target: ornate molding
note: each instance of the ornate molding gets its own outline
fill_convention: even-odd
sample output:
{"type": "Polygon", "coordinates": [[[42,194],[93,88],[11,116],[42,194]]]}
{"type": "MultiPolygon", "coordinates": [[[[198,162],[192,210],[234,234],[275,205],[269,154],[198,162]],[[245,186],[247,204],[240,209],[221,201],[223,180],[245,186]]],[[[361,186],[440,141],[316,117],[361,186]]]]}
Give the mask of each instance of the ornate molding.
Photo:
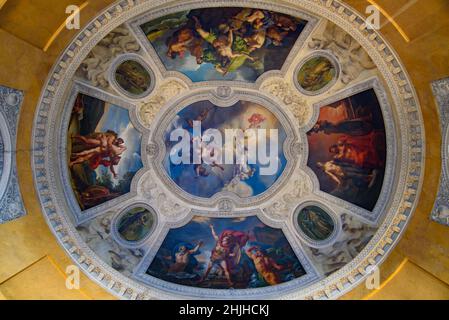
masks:
{"type": "Polygon", "coordinates": [[[16,145],[17,135],[17,129],[19,118],[20,109],[24,96],[22,91],[0,86],[0,224],[20,217],[26,214],[19,186],[16,162],[16,154],[18,150],[16,145]]]}
{"type": "Polygon", "coordinates": [[[442,163],[442,167],[440,179],[439,189],[431,215],[431,219],[444,225],[449,226],[449,206],[448,202],[449,196],[449,78],[439,80],[432,83],[432,89],[436,99],[439,108],[440,118],[440,124],[442,135],[441,157],[442,163]]]}
{"type": "Polygon", "coordinates": [[[110,72],[112,64],[115,58],[125,53],[135,53],[140,50],[140,46],[129,30],[126,26],[120,26],[113,30],[92,49],[87,57],[82,62],[77,72],[78,76],[92,85],[104,89],[108,89],[110,86],[110,72]]]}
{"type": "Polygon", "coordinates": [[[187,86],[180,82],[176,80],[170,80],[160,85],[155,94],[150,97],[148,101],[144,102],[138,107],[140,119],[145,126],[150,127],[152,123],[156,116],[159,112],[171,99],[179,96],[179,95],[187,90],[187,86]]]}
{"type": "Polygon", "coordinates": [[[287,107],[297,120],[298,127],[302,127],[310,122],[311,117],[313,113],[313,108],[307,104],[306,100],[299,95],[293,88],[291,85],[282,79],[269,79],[261,85],[260,89],[276,98],[276,100],[282,104],[287,107]]]}

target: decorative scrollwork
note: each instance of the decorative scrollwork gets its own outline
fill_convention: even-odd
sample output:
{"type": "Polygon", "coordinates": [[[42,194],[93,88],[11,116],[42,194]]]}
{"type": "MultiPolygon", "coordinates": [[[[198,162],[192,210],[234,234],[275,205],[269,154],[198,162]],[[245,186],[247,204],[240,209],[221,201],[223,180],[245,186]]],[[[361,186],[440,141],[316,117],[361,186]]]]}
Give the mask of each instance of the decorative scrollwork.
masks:
{"type": "Polygon", "coordinates": [[[298,170],[292,177],[287,187],[285,192],[278,197],[269,207],[263,209],[266,214],[272,218],[278,220],[283,220],[288,218],[293,209],[297,206],[299,199],[301,199],[312,192],[313,188],[313,185],[308,176],[303,172],[298,170]]]}
{"type": "Polygon", "coordinates": [[[158,145],[154,143],[151,143],[146,146],[146,150],[149,157],[153,158],[157,156],[159,153],[159,147],[158,145]]]}
{"type": "Polygon", "coordinates": [[[219,201],[218,205],[218,209],[222,212],[230,212],[234,207],[233,201],[229,199],[223,199],[219,201]]]}
{"type": "Polygon", "coordinates": [[[295,91],[290,84],[281,79],[269,79],[261,86],[261,90],[266,92],[275,97],[279,100],[290,110],[298,121],[299,126],[301,127],[308,123],[311,117],[313,112],[312,107],[308,105],[306,101],[298,94],[295,91]]]}
{"type": "Polygon", "coordinates": [[[121,26],[111,32],[93,48],[87,57],[83,60],[77,74],[86,80],[90,81],[92,85],[105,89],[109,88],[110,84],[108,78],[109,67],[114,58],[124,53],[131,53],[140,51],[140,46],[127,27],[121,26]]]}
{"type": "Polygon", "coordinates": [[[357,41],[356,41],[347,33],[333,23],[328,22],[325,29],[322,34],[314,36],[312,38],[308,45],[310,49],[321,50],[327,50],[333,53],[338,59],[340,63],[342,75],[341,79],[344,84],[348,84],[357,78],[364,71],[376,68],[376,66],[368,54],[357,41]]]}
{"type": "Polygon", "coordinates": [[[217,96],[221,98],[226,98],[230,97],[232,93],[232,89],[228,86],[219,86],[217,89],[217,96]]]}
{"type": "Polygon", "coordinates": [[[150,126],[159,111],[169,100],[179,95],[187,89],[186,86],[175,80],[171,80],[163,84],[159,87],[154,95],[146,102],[142,103],[139,109],[140,117],[146,127],[150,126]]]}
{"type": "Polygon", "coordinates": [[[172,218],[179,216],[184,210],[182,206],[171,197],[166,194],[158,185],[153,179],[147,178],[142,184],[142,193],[148,200],[153,201],[155,206],[161,214],[167,217],[172,218]]]}

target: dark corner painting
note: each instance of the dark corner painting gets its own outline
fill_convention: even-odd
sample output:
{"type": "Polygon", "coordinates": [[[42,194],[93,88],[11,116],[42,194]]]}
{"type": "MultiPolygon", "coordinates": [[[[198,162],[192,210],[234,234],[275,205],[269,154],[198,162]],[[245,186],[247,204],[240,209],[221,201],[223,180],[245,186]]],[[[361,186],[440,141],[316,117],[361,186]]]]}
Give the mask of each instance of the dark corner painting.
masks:
{"type": "Polygon", "coordinates": [[[381,192],[383,184],[386,164],[386,137],[384,121],[381,108],[374,89],[370,89],[350,97],[336,102],[321,108],[318,121],[312,130],[308,132],[309,154],[308,166],[314,171],[318,178],[321,190],[370,211],[374,209],[381,192]]]}
{"type": "Polygon", "coordinates": [[[227,8],[204,8],[167,15],[141,25],[143,31],[159,56],[166,69],[170,71],[179,71],[195,82],[213,80],[236,80],[253,82],[265,72],[272,70],[280,70],[294,45],[306,25],[307,21],[284,14],[266,10],[247,8],[227,8]]]}
{"type": "Polygon", "coordinates": [[[87,95],[78,94],[72,110],[68,131],[67,144],[68,162],[72,187],[81,210],[89,209],[125,194],[130,191],[131,182],[137,171],[143,167],[141,156],[141,135],[134,127],[130,120],[128,110],[87,95]]]}
{"type": "Polygon", "coordinates": [[[256,216],[236,218],[212,218],[197,216],[186,225],[180,228],[170,230],[167,236],[147,271],[148,274],[157,278],[177,284],[195,287],[218,289],[245,289],[272,286],[296,279],[307,274],[295,254],[287,239],[281,230],[272,228],[264,224],[256,216]]]}

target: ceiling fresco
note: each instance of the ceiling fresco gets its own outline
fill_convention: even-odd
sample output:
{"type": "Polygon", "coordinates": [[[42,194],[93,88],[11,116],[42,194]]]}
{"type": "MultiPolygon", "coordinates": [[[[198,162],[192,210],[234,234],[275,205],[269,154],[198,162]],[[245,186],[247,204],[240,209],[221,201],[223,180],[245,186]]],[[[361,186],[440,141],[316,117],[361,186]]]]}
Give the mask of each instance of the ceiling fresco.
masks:
{"type": "Polygon", "coordinates": [[[224,8],[205,8],[171,14],[145,23],[140,26],[149,41],[167,70],[181,72],[195,82],[217,80],[229,80],[253,82],[265,72],[272,70],[280,70],[298,38],[308,21],[268,10],[259,10],[252,8],[242,8],[226,7],[224,8]]]}
{"type": "Polygon", "coordinates": [[[159,9],[149,1],[119,1],[84,29],[55,66],[42,96],[34,128],[35,150],[33,160],[37,189],[47,220],[69,255],[94,279],[119,297],[130,299],[167,298],[259,299],[282,298],[336,298],[359,283],[373,266],[381,263],[401,234],[413,210],[421,183],[422,157],[422,121],[414,90],[393,50],[350,9],[338,1],[299,1],[276,5],[269,1],[234,1],[232,7],[225,1],[162,2],[159,9]]]}
{"type": "Polygon", "coordinates": [[[146,272],[149,275],[182,285],[206,288],[229,289],[244,289],[278,285],[302,276],[306,273],[286,238],[281,230],[272,228],[264,224],[256,217],[248,217],[229,219],[194,216],[188,224],[180,228],[170,230],[153,261],[146,272]]]}
{"type": "MultiPolygon", "coordinates": [[[[165,143],[166,155],[164,159],[164,167],[171,179],[185,191],[194,196],[209,198],[222,191],[231,192],[242,198],[248,198],[266,192],[278,179],[284,170],[287,161],[283,151],[283,147],[286,137],[286,132],[275,115],[261,105],[246,101],[240,101],[232,106],[225,108],[216,106],[208,101],[201,101],[190,105],[179,112],[171,122],[165,133],[165,143]],[[229,137],[225,135],[227,130],[240,129],[244,131],[248,129],[266,129],[265,147],[276,163],[272,165],[274,171],[269,175],[263,175],[262,169],[268,170],[267,165],[261,163],[262,159],[256,159],[255,163],[250,164],[249,159],[245,158],[242,163],[222,164],[217,164],[217,161],[213,161],[209,164],[203,162],[199,164],[175,164],[171,161],[173,148],[178,142],[170,140],[171,133],[178,128],[187,129],[188,134],[193,137],[194,130],[198,129],[198,135],[205,136],[209,129],[215,129],[222,133],[218,149],[210,146],[211,142],[202,142],[203,153],[209,148],[209,155],[216,151],[222,153],[228,148],[234,148],[230,146],[229,137]],[[276,150],[270,150],[271,139],[276,139],[280,145],[276,150]],[[193,122],[201,120],[201,127],[195,128],[193,122]],[[276,137],[271,137],[270,132],[275,129],[276,137]]],[[[247,138],[245,146],[236,145],[235,148],[247,148],[258,137],[252,136],[247,138]]],[[[193,142],[189,143],[189,155],[194,152],[194,142],[192,137],[193,142]]],[[[213,154],[213,159],[219,159],[222,154],[213,154]]]]}
{"type": "Polygon", "coordinates": [[[128,110],[106,102],[80,93],[76,98],[72,111],[68,128],[67,145],[68,162],[71,184],[77,200],[82,210],[92,208],[129,192],[132,180],[138,170],[142,168],[142,164],[140,151],[141,147],[141,135],[134,127],[130,121],[128,110]]]}
{"type": "Polygon", "coordinates": [[[371,89],[334,103],[321,107],[318,119],[312,130],[308,132],[309,156],[308,165],[317,176],[320,183],[320,189],[337,197],[371,211],[376,204],[383,185],[386,161],[386,139],[384,122],[381,109],[374,91],[371,89]]]}

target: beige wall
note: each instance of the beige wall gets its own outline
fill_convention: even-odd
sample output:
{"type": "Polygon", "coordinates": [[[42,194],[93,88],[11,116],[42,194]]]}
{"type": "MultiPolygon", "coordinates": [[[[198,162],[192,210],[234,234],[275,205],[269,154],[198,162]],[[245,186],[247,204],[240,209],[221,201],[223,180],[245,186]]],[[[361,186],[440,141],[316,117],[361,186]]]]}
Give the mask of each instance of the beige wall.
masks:
{"type": "MultiPolygon", "coordinates": [[[[72,263],[59,245],[49,229],[41,213],[32,177],[30,152],[31,146],[31,133],[34,113],[41,88],[54,61],[76,33],[64,29],[46,53],[43,50],[51,36],[65,20],[65,6],[82,1],[64,0],[46,0],[34,1],[34,5],[29,6],[30,0],[8,0],[0,12],[0,80],[0,84],[25,91],[25,97],[20,118],[17,159],[19,179],[22,193],[28,214],[23,218],[0,226],[0,291],[6,299],[36,298],[73,299],[112,299],[113,297],[83,275],[81,281],[81,290],[70,291],[65,289],[65,268],[72,263]],[[51,23],[51,28],[46,25],[51,23]]],[[[94,0],[82,12],[81,16],[83,25],[95,16],[97,12],[113,1],[109,0],[94,0]]]]}
{"type": "MultiPolygon", "coordinates": [[[[445,0],[418,0],[413,6],[395,18],[398,24],[404,31],[411,41],[406,42],[393,25],[389,23],[382,28],[382,33],[397,51],[410,75],[419,97],[425,124],[426,136],[426,166],[423,187],[418,207],[404,236],[395,249],[393,256],[388,259],[381,269],[383,279],[387,279],[395,268],[406,258],[410,264],[445,284],[437,289],[436,285],[434,290],[446,290],[445,296],[449,299],[449,228],[433,222],[429,219],[438,188],[438,184],[441,165],[441,135],[439,129],[438,113],[434,98],[431,91],[430,82],[442,78],[449,77],[449,2],[445,0]]],[[[410,0],[391,1],[387,0],[376,1],[392,17],[404,5],[411,2],[410,0]]],[[[409,275],[410,284],[419,282],[421,290],[427,290],[436,282],[428,282],[425,277],[415,278],[409,275]]],[[[350,0],[346,1],[360,12],[364,12],[367,2],[363,0],[350,0]]],[[[360,297],[367,293],[362,287],[347,295],[348,298],[360,297]]],[[[400,287],[386,286],[382,290],[393,290],[400,287]]],[[[406,276],[408,268],[404,268],[399,272],[406,276]]],[[[413,291],[418,296],[422,296],[419,289],[413,291]]],[[[398,298],[403,297],[402,292],[396,292],[398,298]]],[[[393,294],[376,296],[379,298],[392,295],[393,294]]],[[[391,283],[397,280],[393,279],[391,283]]]]}
{"type": "MultiPolygon", "coordinates": [[[[85,1],[65,0],[43,0],[31,2],[27,0],[7,0],[0,13],[0,84],[26,91],[20,120],[17,158],[20,183],[28,215],[20,219],[0,226],[0,299],[109,299],[114,298],[83,275],[81,282],[81,289],[70,291],[65,288],[65,268],[72,263],[59,246],[44,221],[34,189],[30,161],[31,132],[35,109],[41,88],[48,72],[61,50],[68,44],[74,33],[63,29],[45,53],[43,49],[48,45],[54,33],[65,20],[65,7],[70,4],[81,4],[85,1]]],[[[404,237],[381,268],[382,287],[378,290],[369,292],[363,285],[348,294],[343,299],[381,299],[426,298],[449,299],[449,229],[430,221],[428,217],[435,197],[441,164],[440,155],[441,138],[437,126],[438,122],[437,111],[429,83],[434,80],[449,76],[449,2],[445,0],[419,0],[395,19],[411,41],[406,42],[391,23],[384,25],[382,32],[396,49],[410,74],[420,98],[426,129],[426,169],[423,190],[417,210],[404,237]]],[[[83,24],[114,0],[97,0],[89,2],[81,15],[83,24]]],[[[376,0],[392,16],[412,0],[376,0]]],[[[350,0],[345,1],[363,13],[368,2],[364,0],[350,0]]]]}

